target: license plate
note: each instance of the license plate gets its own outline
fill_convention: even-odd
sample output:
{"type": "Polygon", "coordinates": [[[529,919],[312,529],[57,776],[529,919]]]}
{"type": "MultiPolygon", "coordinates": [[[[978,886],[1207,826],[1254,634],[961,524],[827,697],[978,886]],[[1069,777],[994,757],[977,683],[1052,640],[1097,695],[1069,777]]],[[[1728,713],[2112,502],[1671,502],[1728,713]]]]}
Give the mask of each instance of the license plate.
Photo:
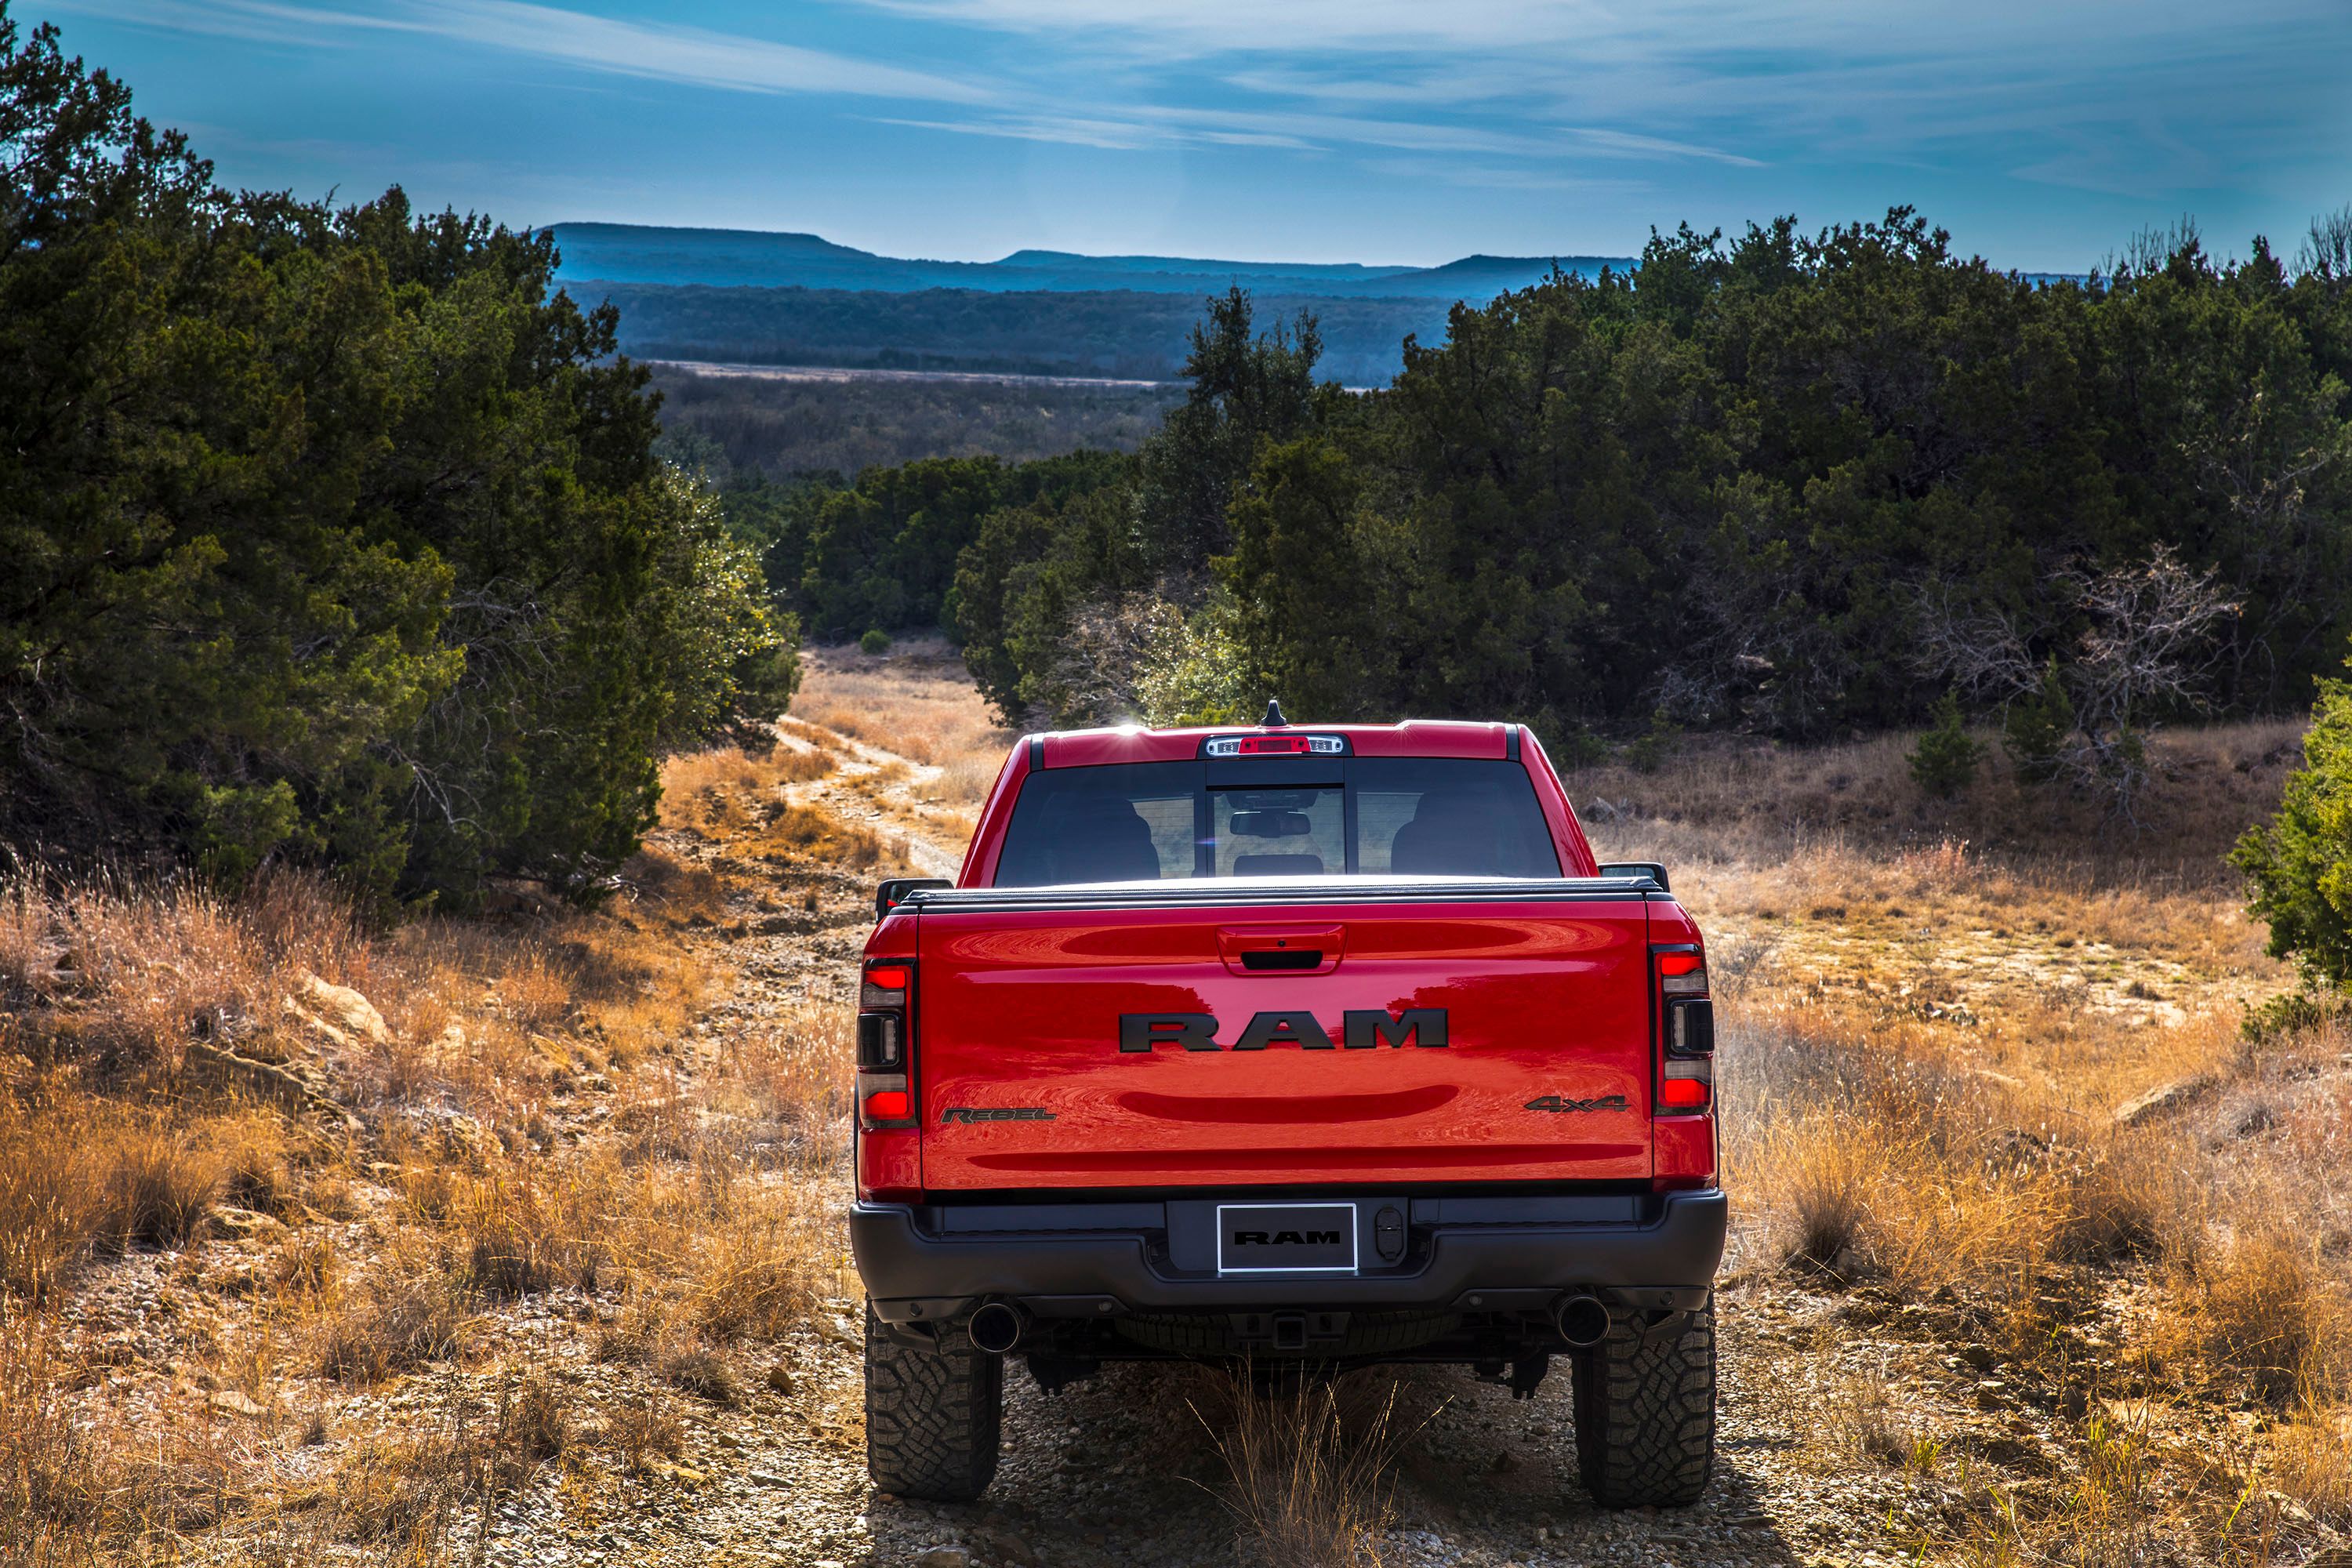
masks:
{"type": "Polygon", "coordinates": [[[1283,1205],[1219,1205],[1218,1209],[1218,1273],[1223,1274],[1353,1274],[1358,1270],[1356,1205],[1345,1202],[1283,1205]]]}

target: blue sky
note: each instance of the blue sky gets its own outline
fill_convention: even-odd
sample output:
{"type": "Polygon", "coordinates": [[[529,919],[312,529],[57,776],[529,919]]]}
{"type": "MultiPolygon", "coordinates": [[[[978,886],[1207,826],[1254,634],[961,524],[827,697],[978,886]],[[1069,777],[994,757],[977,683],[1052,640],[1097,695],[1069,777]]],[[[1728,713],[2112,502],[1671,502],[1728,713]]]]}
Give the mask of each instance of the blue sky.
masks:
{"type": "Polygon", "coordinates": [[[2087,270],[2139,228],[2193,215],[2215,248],[2238,252],[2260,231],[2290,254],[2312,215],[2352,200],[2352,1],[1996,0],[1927,5],[1879,0],[866,0],[627,4],[615,0],[16,0],[16,16],[60,23],[69,49],[127,78],[150,118],[187,130],[229,184],[356,198],[398,181],[422,203],[487,211],[511,224],[586,219],[800,230],[889,254],[987,260],[1024,247],[1276,259],[1433,263],[1465,254],[1632,253],[1654,223],[1727,226],[1793,210],[1809,228],[1913,203],[1970,250],[2018,269],[2087,270]]]}

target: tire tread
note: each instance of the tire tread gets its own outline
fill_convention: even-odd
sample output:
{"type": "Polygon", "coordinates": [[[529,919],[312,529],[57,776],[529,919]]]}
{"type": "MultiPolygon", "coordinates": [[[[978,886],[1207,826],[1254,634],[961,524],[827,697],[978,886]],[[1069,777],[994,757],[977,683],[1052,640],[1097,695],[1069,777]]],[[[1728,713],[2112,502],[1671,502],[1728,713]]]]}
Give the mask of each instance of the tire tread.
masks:
{"type": "Polygon", "coordinates": [[[939,1501],[963,1501],[977,1498],[990,1483],[997,1468],[1002,1426],[1003,1360],[977,1351],[959,1334],[950,1334],[938,1350],[926,1349],[898,1342],[881,1323],[868,1305],[866,1319],[865,1349],[866,1437],[869,1475],[877,1489],[897,1496],[939,1501]]]}
{"type": "Polygon", "coordinates": [[[1711,1302],[1645,1339],[1629,1335],[1614,1336],[1579,1356],[1573,1369],[1579,1474],[1594,1501],[1603,1508],[1686,1507],[1698,1501],[1713,1472],[1716,1416],[1716,1343],[1714,1310],[1711,1302]]]}

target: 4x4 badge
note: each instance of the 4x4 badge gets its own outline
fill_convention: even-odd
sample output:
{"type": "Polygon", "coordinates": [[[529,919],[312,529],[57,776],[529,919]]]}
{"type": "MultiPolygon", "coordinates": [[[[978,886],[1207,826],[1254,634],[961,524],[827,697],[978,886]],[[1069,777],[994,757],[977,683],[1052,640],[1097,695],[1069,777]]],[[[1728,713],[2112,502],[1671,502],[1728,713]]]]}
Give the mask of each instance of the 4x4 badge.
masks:
{"type": "Polygon", "coordinates": [[[1544,1095],[1527,1102],[1523,1109],[1552,1112],[1580,1112],[1622,1111],[1630,1109],[1626,1097],[1621,1093],[1587,1100],[1568,1099],[1558,1095],[1544,1095]]]}

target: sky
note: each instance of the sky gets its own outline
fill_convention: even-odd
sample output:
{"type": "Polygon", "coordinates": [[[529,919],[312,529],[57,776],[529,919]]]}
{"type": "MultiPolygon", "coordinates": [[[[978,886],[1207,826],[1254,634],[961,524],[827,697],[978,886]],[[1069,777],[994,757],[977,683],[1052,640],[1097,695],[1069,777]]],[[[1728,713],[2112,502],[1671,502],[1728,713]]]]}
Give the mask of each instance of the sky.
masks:
{"type": "Polygon", "coordinates": [[[18,20],[58,22],[68,49],[130,81],[142,114],[187,132],[226,184],[359,200],[397,182],[420,204],[486,212],[509,225],[592,220],[798,231],[892,255],[985,261],[1023,247],[1279,260],[1432,264],[1467,255],[1636,254],[1653,226],[1727,229],[1794,212],[1807,230],[1913,205],[1969,252],[2018,270],[2087,271],[2137,233],[2192,216],[2213,250],[2242,255],[2258,232],[2290,257],[2314,215],[2352,204],[2352,0],[1980,0],[1961,5],[1885,0],[16,0],[18,20]]]}

